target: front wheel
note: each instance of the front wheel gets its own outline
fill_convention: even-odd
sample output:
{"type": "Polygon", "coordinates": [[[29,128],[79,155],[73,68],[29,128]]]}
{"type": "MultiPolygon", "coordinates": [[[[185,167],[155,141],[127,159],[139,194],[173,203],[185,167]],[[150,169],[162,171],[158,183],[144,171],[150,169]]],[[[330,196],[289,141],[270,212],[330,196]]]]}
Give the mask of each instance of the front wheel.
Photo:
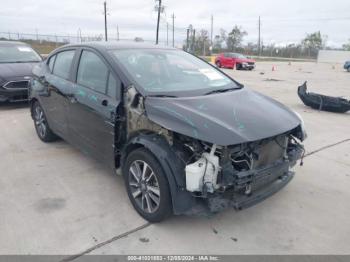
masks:
{"type": "Polygon", "coordinates": [[[39,103],[40,102],[35,101],[32,107],[32,113],[34,121],[36,132],[39,138],[44,142],[51,142],[57,140],[58,138],[52,131],[48,125],[46,117],[42,108],[39,103]]]}
{"type": "Polygon", "coordinates": [[[160,164],[150,151],[142,148],[131,152],[128,156],[125,164],[123,168],[123,174],[129,198],[133,206],[140,215],[145,219],[151,222],[160,222],[169,216],[172,212],[172,208],[170,192],[168,182],[165,174],[160,164]]]}
{"type": "Polygon", "coordinates": [[[220,61],[217,61],[216,64],[217,67],[220,68],[222,67],[220,61]]]}
{"type": "Polygon", "coordinates": [[[347,72],[350,72],[350,67],[348,67],[347,70],[347,72]]]}

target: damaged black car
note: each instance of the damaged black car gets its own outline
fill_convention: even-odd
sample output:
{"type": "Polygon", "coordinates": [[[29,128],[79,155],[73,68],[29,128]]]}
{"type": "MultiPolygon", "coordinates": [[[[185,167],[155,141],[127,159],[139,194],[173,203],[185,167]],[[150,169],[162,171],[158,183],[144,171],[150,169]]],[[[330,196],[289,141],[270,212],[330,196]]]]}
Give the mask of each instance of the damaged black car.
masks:
{"type": "Polygon", "coordinates": [[[31,113],[38,136],[43,142],[51,142],[60,137],[109,166],[118,173],[123,175],[129,198],[136,211],[145,219],[154,222],[160,221],[172,214],[192,214],[216,212],[228,207],[241,209],[259,202],[281,189],[292,179],[294,174],[291,169],[302,156],[305,149],[301,143],[306,137],[302,119],[283,105],[242,85],[210,64],[188,53],[171,48],[137,43],[94,43],[64,46],[51,53],[48,58],[33,70],[34,76],[29,90],[30,96],[31,113]]]}

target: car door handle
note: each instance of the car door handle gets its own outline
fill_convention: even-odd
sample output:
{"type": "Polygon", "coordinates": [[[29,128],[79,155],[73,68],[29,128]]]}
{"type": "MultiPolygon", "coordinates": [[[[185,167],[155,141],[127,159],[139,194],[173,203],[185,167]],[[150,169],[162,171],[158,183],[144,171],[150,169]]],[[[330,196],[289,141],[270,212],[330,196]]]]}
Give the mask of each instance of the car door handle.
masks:
{"type": "Polygon", "coordinates": [[[102,100],[101,104],[103,105],[101,106],[108,106],[108,101],[109,100],[106,99],[102,100]]]}

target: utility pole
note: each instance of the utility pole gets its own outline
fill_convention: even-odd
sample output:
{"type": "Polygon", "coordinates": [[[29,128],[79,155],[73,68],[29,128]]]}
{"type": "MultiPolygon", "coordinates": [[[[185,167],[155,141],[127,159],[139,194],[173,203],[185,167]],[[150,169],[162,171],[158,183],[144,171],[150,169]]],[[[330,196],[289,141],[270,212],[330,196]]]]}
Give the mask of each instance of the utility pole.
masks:
{"type": "Polygon", "coordinates": [[[117,24],[117,40],[118,42],[120,38],[119,37],[119,26],[117,24]]]}
{"type": "Polygon", "coordinates": [[[207,55],[206,54],[205,49],[206,46],[205,45],[206,38],[204,38],[203,43],[203,56],[207,55]]]}
{"type": "Polygon", "coordinates": [[[105,41],[106,41],[108,40],[107,35],[107,5],[105,0],[104,3],[104,12],[105,26],[105,41]]]}
{"type": "Polygon", "coordinates": [[[191,48],[191,52],[194,53],[195,49],[195,35],[196,31],[197,30],[193,29],[192,42],[191,48]]]}
{"type": "Polygon", "coordinates": [[[189,49],[189,33],[190,29],[188,27],[187,31],[186,46],[186,50],[188,53],[189,49]]]}
{"type": "Polygon", "coordinates": [[[167,44],[166,44],[168,47],[168,40],[169,38],[168,33],[169,29],[169,25],[167,22],[167,39],[166,37],[167,41],[166,39],[167,43],[166,41],[167,44]]]}
{"type": "Polygon", "coordinates": [[[210,52],[210,54],[213,46],[213,15],[211,15],[211,28],[210,43],[210,50],[211,48],[210,52]]]}
{"type": "Polygon", "coordinates": [[[172,19],[172,46],[174,47],[175,46],[174,43],[174,21],[175,17],[174,12],[171,17],[172,19]]]}
{"type": "Polygon", "coordinates": [[[159,30],[160,16],[162,5],[161,7],[162,1],[163,0],[156,0],[159,2],[158,9],[157,25],[156,34],[156,44],[158,44],[159,34],[159,30]]]}
{"type": "Polygon", "coordinates": [[[78,28],[77,35],[77,42],[78,42],[82,43],[81,28],[78,28]]]}
{"type": "Polygon", "coordinates": [[[262,55],[261,54],[261,20],[259,15],[258,28],[259,32],[258,33],[258,56],[262,55]]]}

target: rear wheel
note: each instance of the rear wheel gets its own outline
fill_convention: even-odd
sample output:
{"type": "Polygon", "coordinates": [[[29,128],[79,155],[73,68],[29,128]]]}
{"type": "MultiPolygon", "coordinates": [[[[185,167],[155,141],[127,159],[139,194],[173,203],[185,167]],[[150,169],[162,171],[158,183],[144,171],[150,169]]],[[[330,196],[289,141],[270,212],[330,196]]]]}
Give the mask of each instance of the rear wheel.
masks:
{"type": "Polygon", "coordinates": [[[151,222],[159,222],[165,219],[171,214],[172,208],[169,186],[166,176],[161,166],[152,153],[145,149],[141,148],[131,152],[128,156],[123,169],[123,174],[129,198],[137,212],[145,219],[151,222]]]}
{"type": "Polygon", "coordinates": [[[51,142],[57,140],[58,138],[52,131],[48,125],[46,117],[42,108],[39,103],[40,102],[35,101],[32,107],[32,113],[34,120],[35,129],[38,136],[43,142],[51,142]]]}

